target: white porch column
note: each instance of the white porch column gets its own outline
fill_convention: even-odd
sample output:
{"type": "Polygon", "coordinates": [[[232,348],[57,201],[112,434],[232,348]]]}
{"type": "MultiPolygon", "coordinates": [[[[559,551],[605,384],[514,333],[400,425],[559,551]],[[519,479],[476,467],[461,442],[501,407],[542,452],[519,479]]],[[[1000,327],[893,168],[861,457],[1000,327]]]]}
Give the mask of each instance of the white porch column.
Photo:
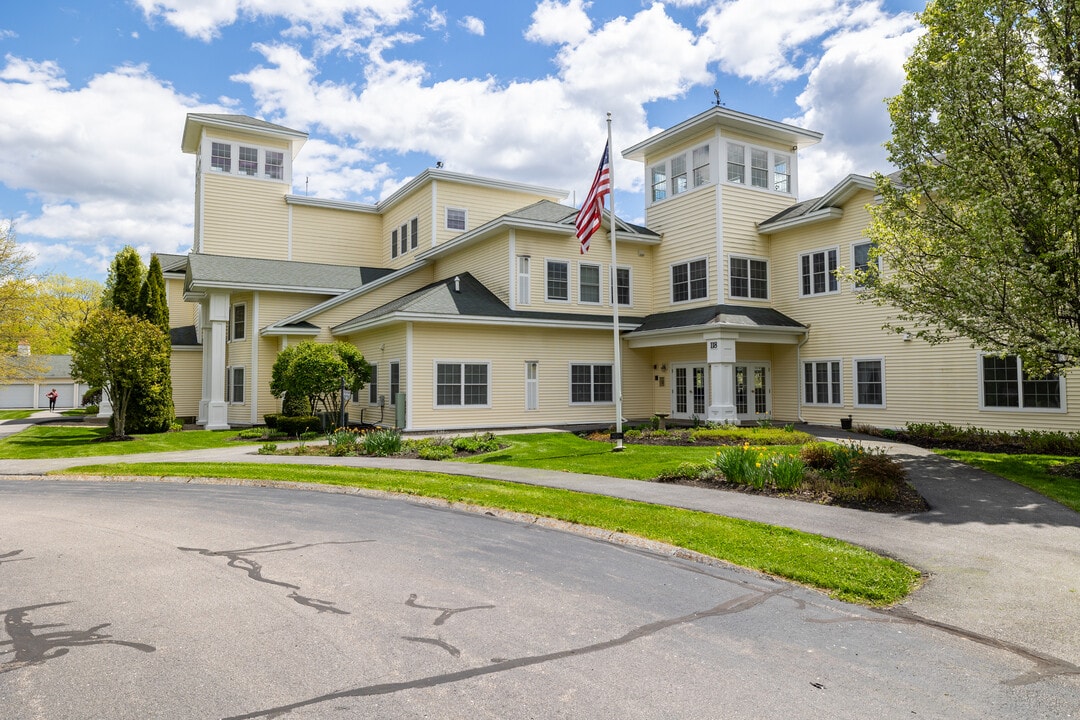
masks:
{"type": "Polygon", "coordinates": [[[202,300],[199,307],[198,317],[199,337],[202,345],[201,364],[201,391],[196,424],[205,425],[207,421],[210,392],[210,378],[212,373],[210,344],[212,335],[208,309],[208,301],[202,300]]]}
{"type": "Polygon", "coordinates": [[[734,401],[735,381],[734,369],[735,365],[735,339],[718,338],[707,340],[708,348],[707,358],[709,363],[711,396],[708,411],[708,421],[733,425],[738,422],[734,401]]]}
{"type": "Polygon", "coordinates": [[[225,401],[226,331],[229,313],[229,293],[210,293],[208,300],[208,325],[203,337],[204,349],[204,388],[209,391],[206,400],[206,419],[205,428],[209,430],[229,429],[228,416],[228,407],[225,401]],[[209,361],[208,373],[205,362],[208,355],[209,361]]]}

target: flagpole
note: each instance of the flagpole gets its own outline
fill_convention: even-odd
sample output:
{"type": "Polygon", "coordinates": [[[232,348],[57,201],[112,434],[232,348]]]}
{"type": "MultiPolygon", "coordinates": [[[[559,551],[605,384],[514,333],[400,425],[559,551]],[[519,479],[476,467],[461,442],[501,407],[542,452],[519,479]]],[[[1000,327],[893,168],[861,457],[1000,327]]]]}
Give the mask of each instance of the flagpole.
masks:
{"type": "Polygon", "coordinates": [[[615,440],[614,453],[624,450],[623,441],[621,347],[617,277],[614,161],[612,139],[612,116],[608,111],[607,119],[609,162],[610,193],[609,220],[609,233],[611,249],[610,288],[613,307],[614,360],[613,371],[615,409],[616,415],[614,436],[615,440]]]}

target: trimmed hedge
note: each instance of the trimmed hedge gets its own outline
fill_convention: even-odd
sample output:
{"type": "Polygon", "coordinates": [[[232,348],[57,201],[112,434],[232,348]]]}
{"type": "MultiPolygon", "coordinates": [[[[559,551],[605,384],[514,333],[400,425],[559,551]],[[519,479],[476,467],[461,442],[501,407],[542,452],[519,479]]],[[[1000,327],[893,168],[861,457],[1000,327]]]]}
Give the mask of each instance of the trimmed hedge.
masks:
{"type": "Polygon", "coordinates": [[[306,432],[322,430],[321,420],[315,416],[291,416],[279,414],[266,414],[263,419],[267,427],[290,436],[298,436],[306,432]]]}

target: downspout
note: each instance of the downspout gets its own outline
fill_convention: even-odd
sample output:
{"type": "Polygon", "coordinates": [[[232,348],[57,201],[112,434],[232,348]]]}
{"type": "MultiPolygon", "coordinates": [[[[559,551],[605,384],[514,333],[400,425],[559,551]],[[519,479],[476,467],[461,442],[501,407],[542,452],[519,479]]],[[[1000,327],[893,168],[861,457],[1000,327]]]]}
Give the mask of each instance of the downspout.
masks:
{"type": "Polygon", "coordinates": [[[796,371],[795,375],[796,381],[797,419],[801,424],[806,422],[802,415],[802,409],[803,405],[802,398],[802,379],[801,356],[801,348],[808,342],[810,325],[807,324],[803,340],[797,344],[796,353],[796,371]]]}

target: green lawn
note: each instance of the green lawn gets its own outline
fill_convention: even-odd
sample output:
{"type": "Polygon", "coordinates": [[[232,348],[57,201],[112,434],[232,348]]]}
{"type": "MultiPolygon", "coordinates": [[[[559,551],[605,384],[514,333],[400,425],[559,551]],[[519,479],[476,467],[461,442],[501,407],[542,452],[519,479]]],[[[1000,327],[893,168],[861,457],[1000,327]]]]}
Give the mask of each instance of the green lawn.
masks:
{"type": "Polygon", "coordinates": [[[353,468],[241,463],[137,463],[83,466],[65,472],[79,474],[239,478],[351,486],[444,499],[454,502],[527,513],[639,536],[683,547],[706,555],[824,590],[839,599],[873,605],[889,605],[903,599],[919,582],[918,572],[900,563],[839,540],[769,525],[709,514],[563,490],[442,474],[353,468]]]}
{"type": "Polygon", "coordinates": [[[26,410],[0,410],[0,420],[23,419],[28,417],[38,411],[27,408],[26,410]]]}
{"type": "MultiPolygon", "coordinates": [[[[503,450],[463,459],[463,462],[488,463],[599,475],[630,479],[649,480],[676,468],[682,462],[702,463],[714,460],[719,447],[706,445],[674,446],[625,444],[622,452],[612,452],[613,443],[588,440],[571,433],[545,433],[500,436],[500,440],[511,445],[503,450]]],[[[794,445],[775,448],[778,452],[793,451],[794,445]]]]}
{"type": "Polygon", "coordinates": [[[1060,477],[1048,473],[1046,468],[1055,464],[1077,462],[1077,458],[1057,456],[1026,454],[1006,454],[951,450],[934,450],[938,454],[985,470],[1027,487],[1080,513],[1080,479],[1060,477]]]}
{"type": "Polygon", "coordinates": [[[135,440],[127,441],[103,442],[97,441],[109,434],[108,428],[104,426],[73,427],[69,426],[36,425],[0,441],[0,459],[28,459],[78,457],[204,449],[223,447],[235,442],[236,430],[209,431],[188,431],[134,436],[135,440]]]}

